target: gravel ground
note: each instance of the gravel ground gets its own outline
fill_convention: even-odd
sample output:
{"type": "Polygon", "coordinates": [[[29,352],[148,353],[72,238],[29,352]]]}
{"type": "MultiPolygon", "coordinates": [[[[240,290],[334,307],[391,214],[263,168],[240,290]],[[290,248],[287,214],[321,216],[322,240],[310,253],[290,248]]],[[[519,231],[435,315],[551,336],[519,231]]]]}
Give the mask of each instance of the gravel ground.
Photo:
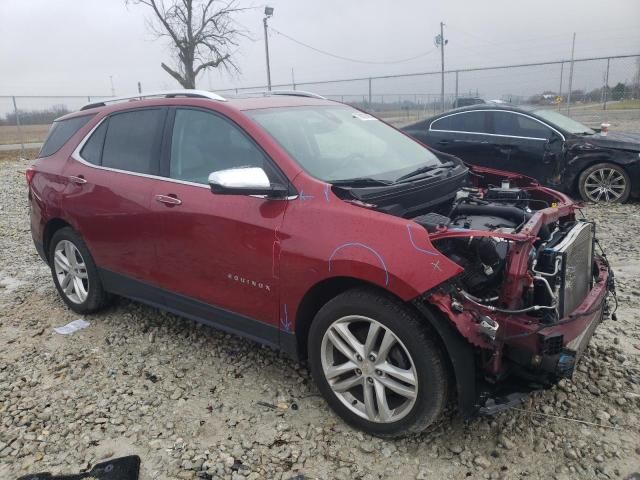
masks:
{"type": "Polygon", "coordinates": [[[0,161],[0,426],[0,479],[11,479],[21,474],[48,471],[58,474],[76,472],[109,457],[137,453],[142,459],[141,479],[210,478],[289,479],[325,478],[350,479],[406,478],[597,479],[626,478],[640,469],[640,289],[638,282],[640,271],[640,211],[637,204],[586,209],[587,216],[598,221],[600,236],[617,273],[620,305],[617,321],[607,320],[598,329],[573,381],[565,381],[551,390],[533,395],[521,409],[465,424],[458,417],[420,436],[385,442],[349,428],[330,411],[317,392],[306,369],[274,351],[123,299],[106,311],[86,318],[90,326],[69,336],[56,335],[51,329],[78,318],[59,301],[47,268],[38,257],[31,243],[23,172],[28,161],[0,161]],[[275,407],[259,405],[259,400],[275,407]]]}

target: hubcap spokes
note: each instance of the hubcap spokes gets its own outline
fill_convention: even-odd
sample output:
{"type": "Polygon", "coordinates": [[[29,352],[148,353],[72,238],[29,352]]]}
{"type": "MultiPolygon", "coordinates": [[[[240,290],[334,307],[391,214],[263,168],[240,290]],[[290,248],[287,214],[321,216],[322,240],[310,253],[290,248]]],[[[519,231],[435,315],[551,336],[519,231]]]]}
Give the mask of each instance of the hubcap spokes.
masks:
{"type": "Polygon", "coordinates": [[[385,423],[398,421],[409,413],[417,397],[418,387],[415,365],[405,346],[393,332],[377,321],[363,316],[348,316],[335,321],[325,334],[322,343],[321,361],[325,376],[331,388],[341,402],[354,413],[372,422],[385,423]]]}
{"type": "Polygon", "coordinates": [[[65,240],[61,240],[56,246],[54,250],[54,267],[56,276],[61,289],[67,298],[72,302],[80,304],[84,302],[88,296],[89,286],[89,282],[86,265],[85,261],[79,251],[72,242],[65,240]]]}
{"type": "Polygon", "coordinates": [[[585,184],[585,192],[590,201],[598,202],[602,201],[609,202],[615,202],[622,196],[626,188],[626,182],[624,176],[619,172],[610,168],[602,168],[591,173],[587,178],[585,184]]]}

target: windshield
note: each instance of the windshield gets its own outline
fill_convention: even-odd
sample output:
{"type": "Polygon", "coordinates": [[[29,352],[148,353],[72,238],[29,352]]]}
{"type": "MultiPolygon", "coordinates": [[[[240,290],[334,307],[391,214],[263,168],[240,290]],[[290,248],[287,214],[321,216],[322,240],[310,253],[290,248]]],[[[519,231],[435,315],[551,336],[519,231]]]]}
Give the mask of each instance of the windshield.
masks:
{"type": "Polygon", "coordinates": [[[588,134],[590,135],[595,133],[595,131],[584,125],[556,111],[550,110],[535,110],[531,112],[546,120],[555,126],[568,132],[574,134],[588,134]]]}
{"type": "Polygon", "coordinates": [[[439,166],[443,163],[432,153],[423,146],[370,115],[345,106],[327,107],[301,107],[255,110],[247,113],[269,133],[308,173],[321,180],[329,182],[343,180],[367,178],[390,182],[420,167],[439,166]]]}

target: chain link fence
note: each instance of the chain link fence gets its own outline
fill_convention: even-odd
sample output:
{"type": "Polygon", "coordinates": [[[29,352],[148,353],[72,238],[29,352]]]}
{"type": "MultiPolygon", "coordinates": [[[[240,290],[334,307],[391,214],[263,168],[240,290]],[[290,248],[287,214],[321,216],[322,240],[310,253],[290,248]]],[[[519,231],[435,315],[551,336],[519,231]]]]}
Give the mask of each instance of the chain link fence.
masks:
{"type": "MultiPolygon", "coordinates": [[[[375,114],[394,124],[401,125],[436,114],[443,109],[455,108],[463,99],[474,98],[507,102],[518,105],[538,105],[556,109],[590,126],[597,126],[605,120],[618,130],[640,131],[640,54],[581,59],[459,69],[444,71],[445,95],[441,95],[441,71],[431,72],[273,85],[273,90],[299,90],[310,91],[344,103],[350,104],[375,114]]],[[[83,105],[109,96],[0,96],[0,150],[37,148],[45,137],[51,122],[65,113],[79,109],[83,105]]],[[[220,94],[230,96],[266,91],[266,85],[218,90],[220,94]]]]}

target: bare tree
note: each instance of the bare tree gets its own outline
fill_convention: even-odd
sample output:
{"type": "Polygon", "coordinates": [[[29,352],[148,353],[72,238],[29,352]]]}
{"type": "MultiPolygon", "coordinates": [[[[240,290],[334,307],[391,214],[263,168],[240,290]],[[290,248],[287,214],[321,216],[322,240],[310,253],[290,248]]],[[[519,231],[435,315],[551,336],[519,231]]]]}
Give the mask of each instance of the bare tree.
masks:
{"type": "Polygon", "coordinates": [[[190,89],[195,88],[197,76],[208,68],[222,67],[233,70],[240,71],[232,59],[233,49],[238,46],[238,39],[247,35],[237,27],[232,17],[236,13],[246,9],[238,7],[236,0],[127,0],[127,2],[145,5],[153,11],[153,19],[149,24],[152,31],[159,37],[168,37],[171,41],[174,52],[178,62],[177,68],[172,68],[161,62],[162,68],[185,88],[190,89]]]}

